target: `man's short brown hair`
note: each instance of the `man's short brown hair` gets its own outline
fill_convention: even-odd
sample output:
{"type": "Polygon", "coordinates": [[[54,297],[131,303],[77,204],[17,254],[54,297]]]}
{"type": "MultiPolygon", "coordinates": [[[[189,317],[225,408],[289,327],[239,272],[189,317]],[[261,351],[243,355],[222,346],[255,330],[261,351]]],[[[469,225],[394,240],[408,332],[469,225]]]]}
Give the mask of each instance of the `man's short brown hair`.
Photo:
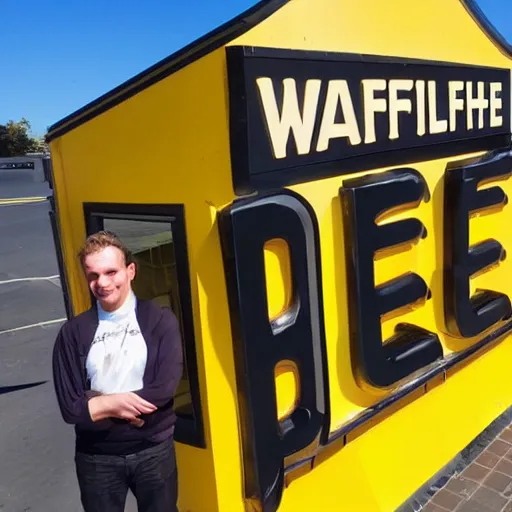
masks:
{"type": "Polygon", "coordinates": [[[125,263],[127,266],[134,261],[131,251],[127,247],[119,238],[117,235],[109,231],[100,231],[89,236],[88,236],[78,255],[79,259],[83,268],[86,256],[99,251],[108,247],[116,247],[124,254],[125,263]]]}

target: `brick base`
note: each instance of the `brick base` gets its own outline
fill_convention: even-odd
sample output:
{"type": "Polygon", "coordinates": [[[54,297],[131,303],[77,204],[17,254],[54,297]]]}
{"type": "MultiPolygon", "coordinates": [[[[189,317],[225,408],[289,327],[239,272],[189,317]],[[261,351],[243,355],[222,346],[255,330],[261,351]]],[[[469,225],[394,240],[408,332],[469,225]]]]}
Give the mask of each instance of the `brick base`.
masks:
{"type": "Polygon", "coordinates": [[[395,512],[444,512],[448,511],[467,512],[512,512],[512,407],[496,420],[469,445],[449,464],[419,490],[405,503],[395,512]]]}

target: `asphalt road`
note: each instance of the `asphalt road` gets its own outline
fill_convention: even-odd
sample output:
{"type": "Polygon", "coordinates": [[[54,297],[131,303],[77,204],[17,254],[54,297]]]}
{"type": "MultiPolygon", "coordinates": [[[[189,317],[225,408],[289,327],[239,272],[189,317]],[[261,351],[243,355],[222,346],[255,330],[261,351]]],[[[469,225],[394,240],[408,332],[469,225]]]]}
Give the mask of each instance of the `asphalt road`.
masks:
{"type": "MultiPolygon", "coordinates": [[[[1,198],[48,196],[51,191],[42,183],[34,183],[26,179],[17,180],[0,176],[0,452],[0,512],[81,512],[73,459],[74,432],[72,427],[62,421],[54,395],[51,377],[51,354],[53,342],[62,322],[42,326],[37,324],[64,318],[65,314],[48,212],[48,202],[11,206],[1,205],[1,198]],[[25,278],[48,278],[31,281],[25,278]]],[[[136,510],[133,499],[130,495],[126,510],[132,512],[136,510]]]]}

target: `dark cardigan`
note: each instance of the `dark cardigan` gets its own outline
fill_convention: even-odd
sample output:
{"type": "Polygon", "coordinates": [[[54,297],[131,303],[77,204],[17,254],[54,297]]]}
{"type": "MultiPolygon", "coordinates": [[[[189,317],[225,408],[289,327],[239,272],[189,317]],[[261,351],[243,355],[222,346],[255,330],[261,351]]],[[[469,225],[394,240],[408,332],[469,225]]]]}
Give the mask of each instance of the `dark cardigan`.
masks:
{"type": "Polygon", "coordinates": [[[138,300],[136,311],[137,319],[148,350],[146,367],[143,379],[143,388],[134,392],[159,408],[153,413],[139,417],[145,421],[142,427],[137,427],[124,420],[111,418],[93,423],[89,413],[88,404],[90,387],[88,382],[85,362],[98,325],[98,313],[96,307],[90,309],[65,323],[60,330],[55,343],[53,353],[53,376],[55,391],[62,416],[65,422],[75,425],[77,451],[96,454],[115,454],[122,455],[136,452],[173,436],[176,415],[173,409],[175,393],[182,376],[183,366],[183,356],[178,321],[169,308],[162,308],[152,301],[138,300]]]}

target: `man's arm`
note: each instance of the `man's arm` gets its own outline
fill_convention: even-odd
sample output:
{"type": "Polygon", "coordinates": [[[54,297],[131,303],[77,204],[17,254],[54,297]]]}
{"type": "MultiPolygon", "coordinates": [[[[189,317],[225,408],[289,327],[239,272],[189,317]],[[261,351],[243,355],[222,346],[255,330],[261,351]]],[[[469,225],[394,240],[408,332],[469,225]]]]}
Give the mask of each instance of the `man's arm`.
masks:
{"type": "Polygon", "coordinates": [[[134,392],[138,395],[158,407],[163,407],[173,398],[175,394],[183,373],[183,354],[180,331],[178,322],[174,314],[168,309],[164,308],[163,315],[158,331],[160,336],[156,364],[156,368],[151,380],[145,381],[143,389],[134,392]]]}
{"type": "MultiPolygon", "coordinates": [[[[54,386],[58,404],[63,418],[66,423],[84,426],[84,427],[97,428],[93,420],[89,411],[89,400],[86,392],[83,371],[77,347],[71,338],[70,327],[66,323],[60,330],[57,337],[54,345],[52,361],[52,366],[54,386]]],[[[103,423],[102,427],[107,429],[110,425],[110,421],[107,425],[103,423]]]]}
{"type": "Polygon", "coordinates": [[[60,331],[55,342],[53,354],[53,378],[57,399],[63,419],[66,423],[78,425],[94,430],[107,429],[113,425],[109,418],[119,418],[134,422],[140,414],[144,413],[148,414],[157,410],[155,406],[133,393],[123,393],[108,395],[103,395],[86,391],[84,372],[77,349],[67,333],[65,325],[60,331]]]}
{"type": "Polygon", "coordinates": [[[138,417],[142,414],[150,414],[157,409],[154,405],[146,401],[134,393],[130,392],[100,395],[95,396],[89,400],[88,406],[90,415],[93,421],[101,421],[111,417],[126,420],[137,426],[140,422],[138,417]]]}

